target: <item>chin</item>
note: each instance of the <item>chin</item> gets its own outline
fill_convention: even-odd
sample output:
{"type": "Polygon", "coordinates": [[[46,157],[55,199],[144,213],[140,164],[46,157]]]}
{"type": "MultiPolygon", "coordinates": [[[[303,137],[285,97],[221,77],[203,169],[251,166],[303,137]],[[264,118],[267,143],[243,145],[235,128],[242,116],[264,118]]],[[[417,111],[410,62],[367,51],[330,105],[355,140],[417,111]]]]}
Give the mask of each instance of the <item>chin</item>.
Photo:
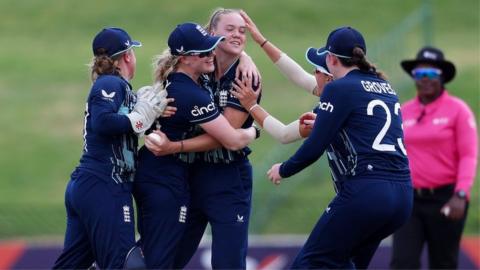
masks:
{"type": "Polygon", "coordinates": [[[211,65],[208,65],[205,69],[203,73],[210,73],[214,71],[215,67],[212,63],[211,65]]]}

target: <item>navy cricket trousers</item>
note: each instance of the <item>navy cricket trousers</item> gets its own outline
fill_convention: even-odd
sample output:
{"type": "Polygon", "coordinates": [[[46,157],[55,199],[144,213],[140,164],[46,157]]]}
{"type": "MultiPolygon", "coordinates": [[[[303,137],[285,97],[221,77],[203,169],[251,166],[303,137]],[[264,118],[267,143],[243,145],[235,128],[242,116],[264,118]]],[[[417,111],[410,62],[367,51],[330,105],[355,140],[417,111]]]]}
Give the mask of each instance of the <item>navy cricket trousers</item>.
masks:
{"type": "Polygon", "coordinates": [[[102,269],[116,269],[123,268],[124,261],[128,252],[135,244],[134,212],[131,194],[131,183],[116,184],[110,179],[103,179],[94,174],[77,169],[73,172],[65,194],[65,204],[67,212],[67,226],[63,251],[54,264],[53,269],[72,269],[89,268],[95,260],[98,267],[102,269]]]}
{"type": "Polygon", "coordinates": [[[212,254],[211,263],[213,269],[245,269],[248,244],[248,228],[251,209],[252,189],[252,167],[247,158],[227,164],[219,163],[196,162],[190,172],[190,189],[191,199],[190,210],[186,228],[179,246],[175,259],[174,268],[184,268],[193,256],[205,231],[207,224],[210,223],[212,236],[212,254]]]}
{"type": "Polygon", "coordinates": [[[369,263],[382,239],[391,234],[404,223],[410,215],[413,203],[412,189],[410,181],[400,182],[381,180],[354,179],[340,183],[339,193],[331,202],[315,226],[307,241],[295,259],[291,268],[296,269],[328,268],[341,269],[367,268],[369,263]]]}

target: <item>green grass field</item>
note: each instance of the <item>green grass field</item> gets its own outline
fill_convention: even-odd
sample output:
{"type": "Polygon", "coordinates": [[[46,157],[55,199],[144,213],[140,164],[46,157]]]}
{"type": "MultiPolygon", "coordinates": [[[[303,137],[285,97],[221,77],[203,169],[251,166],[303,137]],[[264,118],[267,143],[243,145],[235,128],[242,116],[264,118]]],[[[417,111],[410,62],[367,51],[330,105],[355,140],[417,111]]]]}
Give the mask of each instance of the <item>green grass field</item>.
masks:
{"type": "MultiPolygon", "coordinates": [[[[135,1],[1,0],[0,30],[2,43],[0,51],[0,128],[0,239],[44,235],[63,235],[65,226],[64,190],[72,169],[76,166],[81,154],[84,103],[90,86],[87,64],[91,57],[91,39],[104,26],[119,26],[125,28],[134,38],[143,42],[144,46],[136,51],[138,67],[133,85],[137,87],[151,83],[151,63],[153,56],[165,48],[168,34],[176,24],[187,21],[205,23],[211,11],[218,6],[244,8],[268,38],[307,69],[312,69],[303,57],[307,47],[324,45],[327,34],[334,28],[343,25],[352,25],[364,33],[372,60],[389,75],[402,101],[412,98],[415,94],[413,83],[398,65],[401,60],[414,57],[416,52],[424,43],[422,24],[404,19],[420,7],[421,2],[414,0],[365,0],[335,1],[311,0],[246,1],[241,4],[237,1],[135,1]]],[[[272,186],[265,177],[266,170],[274,163],[283,161],[291,155],[299,144],[287,146],[276,143],[266,133],[252,145],[254,152],[251,157],[255,172],[254,205],[251,232],[256,233],[308,233],[334,194],[326,161],[322,159],[306,170],[277,187],[272,186]]],[[[433,26],[429,32],[433,38],[433,44],[443,49],[447,57],[456,64],[458,73],[455,80],[447,86],[451,93],[465,100],[479,118],[480,29],[478,0],[452,1],[454,0],[431,1],[433,26]]],[[[299,114],[312,108],[316,100],[295,87],[282,77],[260,48],[250,40],[247,50],[256,62],[263,75],[263,106],[284,122],[293,121],[299,114]]],[[[478,234],[480,230],[478,178],[477,175],[466,231],[470,234],[478,234]]]]}

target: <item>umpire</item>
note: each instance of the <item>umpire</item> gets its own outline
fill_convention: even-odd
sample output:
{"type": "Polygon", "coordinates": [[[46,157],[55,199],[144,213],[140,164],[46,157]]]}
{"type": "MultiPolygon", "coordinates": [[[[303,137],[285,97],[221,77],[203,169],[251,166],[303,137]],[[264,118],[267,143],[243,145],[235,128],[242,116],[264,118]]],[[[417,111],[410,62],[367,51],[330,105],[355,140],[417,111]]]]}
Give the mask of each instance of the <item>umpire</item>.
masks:
{"type": "Polygon", "coordinates": [[[391,269],[420,269],[420,257],[424,244],[428,247],[429,268],[434,269],[453,269],[457,268],[460,241],[467,215],[469,195],[474,181],[477,159],[477,136],[474,115],[464,101],[449,94],[444,85],[455,77],[455,65],[444,59],[443,51],[432,47],[424,47],[418,53],[416,59],[401,61],[402,68],[414,79],[418,96],[407,102],[401,107],[406,146],[409,158],[413,184],[415,189],[413,213],[409,220],[394,236],[391,269]]]}

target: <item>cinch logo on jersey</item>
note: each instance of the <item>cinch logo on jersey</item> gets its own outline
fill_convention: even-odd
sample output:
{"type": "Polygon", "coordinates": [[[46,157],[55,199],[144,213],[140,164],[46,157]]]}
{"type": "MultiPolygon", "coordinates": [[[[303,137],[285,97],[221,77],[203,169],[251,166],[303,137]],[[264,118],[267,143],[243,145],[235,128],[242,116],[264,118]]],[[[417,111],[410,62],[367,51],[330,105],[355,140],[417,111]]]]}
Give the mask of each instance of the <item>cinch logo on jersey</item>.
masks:
{"type": "Polygon", "coordinates": [[[212,102],[206,106],[202,107],[194,106],[194,108],[191,112],[192,115],[196,117],[207,113],[215,110],[215,106],[213,102],[212,102]]]}
{"type": "Polygon", "coordinates": [[[361,83],[365,91],[369,92],[382,93],[386,93],[394,95],[396,95],[396,93],[389,83],[383,83],[372,81],[363,81],[362,79],[361,83]]]}
{"type": "Polygon", "coordinates": [[[319,102],[318,108],[325,111],[332,112],[333,112],[334,106],[329,102],[319,102]]]}
{"type": "Polygon", "coordinates": [[[130,211],[130,207],[126,205],[124,206],[123,207],[124,221],[125,223],[129,223],[131,222],[130,211]]]}
{"type": "Polygon", "coordinates": [[[179,222],[184,223],[186,222],[187,211],[187,207],[186,206],[182,206],[180,207],[179,218],[179,222]]]}

